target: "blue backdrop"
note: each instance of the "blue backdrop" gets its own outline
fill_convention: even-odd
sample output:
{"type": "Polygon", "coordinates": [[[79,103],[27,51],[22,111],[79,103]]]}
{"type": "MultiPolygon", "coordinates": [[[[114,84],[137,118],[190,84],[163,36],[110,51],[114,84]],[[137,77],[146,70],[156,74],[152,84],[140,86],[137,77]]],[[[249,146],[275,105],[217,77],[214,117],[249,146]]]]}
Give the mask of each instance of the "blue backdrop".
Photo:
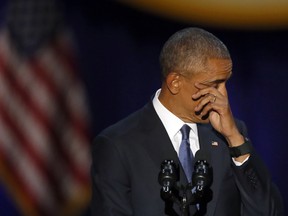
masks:
{"type": "Polygon", "coordinates": [[[93,124],[92,134],[96,135],[100,130],[122,118],[144,105],[151,97],[156,89],[160,87],[160,72],[158,62],[158,55],[163,44],[170,35],[181,28],[189,26],[197,26],[202,27],[210,31],[220,38],[228,47],[231,53],[234,64],[232,77],[228,84],[229,97],[235,117],[242,119],[246,122],[253,143],[270,170],[273,180],[281,190],[286,206],[288,206],[288,192],[286,168],[288,164],[286,158],[288,141],[287,137],[288,103],[288,30],[238,30],[214,28],[210,26],[201,26],[194,23],[182,23],[154,16],[144,12],[137,11],[119,4],[108,1],[102,4],[88,1],[83,5],[75,4],[68,7],[70,22],[73,26],[77,42],[83,78],[86,84],[90,100],[93,124]]]}
{"type": "Polygon", "coordinates": [[[207,26],[201,26],[194,23],[182,23],[154,16],[128,8],[119,4],[108,1],[101,4],[88,1],[84,4],[69,5],[69,20],[75,32],[78,48],[83,78],[86,83],[92,113],[93,133],[95,135],[108,125],[113,123],[144,105],[151,97],[156,89],[160,87],[160,72],[158,62],[158,55],[163,44],[170,35],[181,28],[189,26],[198,26],[210,31],[220,38],[228,47],[231,53],[234,64],[232,77],[228,84],[230,101],[235,117],[242,119],[246,122],[253,143],[270,170],[273,179],[280,189],[286,206],[288,206],[288,192],[286,168],[288,164],[286,159],[288,141],[287,137],[288,103],[288,30],[265,30],[251,31],[214,28],[207,26]]]}
{"type": "MultiPolygon", "coordinates": [[[[144,105],[160,86],[160,73],[158,61],[159,52],[163,44],[171,34],[180,29],[189,26],[196,26],[204,28],[219,37],[227,46],[231,53],[234,65],[232,78],[228,83],[228,88],[230,101],[234,115],[246,122],[252,142],[269,168],[272,178],[281,190],[286,208],[288,207],[287,167],[288,163],[286,159],[288,140],[288,113],[288,29],[275,30],[237,30],[202,26],[196,23],[182,23],[154,16],[143,12],[137,11],[111,1],[98,1],[86,0],[76,3],[66,0],[64,2],[68,22],[74,34],[82,78],[86,86],[90,106],[92,127],[91,131],[93,136],[109,125],[119,120],[144,105]]],[[[4,187],[0,192],[1,204],[10,203],[9,199],[1,199],[6,192],[4,187]]]]}

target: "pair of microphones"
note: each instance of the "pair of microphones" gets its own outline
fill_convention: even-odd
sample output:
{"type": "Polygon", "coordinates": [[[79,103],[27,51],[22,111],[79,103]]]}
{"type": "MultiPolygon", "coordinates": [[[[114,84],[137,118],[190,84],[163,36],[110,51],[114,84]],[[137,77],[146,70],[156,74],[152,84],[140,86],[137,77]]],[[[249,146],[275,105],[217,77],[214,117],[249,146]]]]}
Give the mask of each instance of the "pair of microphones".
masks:
{"type": "MultiPolygon", "coordinates": [[[[205,191],[209,190],[212,183],[213,175],[212,169],[209,163],[209,154],[201,149],[196,152],[195,157],[194,169],[192,176],[192,182],[185,186],[185,190],[191,190],[194,197],[193,203],[201,202],[205,195],[205,191]]],[[[174,160],[166,160],[163,161],[161,165],[161,169],[159,173],[158,180],[159,184],[162,186],[161,191],[161,195],[163,199],[175,199],[173,194],[175,190],[179,190],[184,187],[179,187],[179,167],[174,160]]]]}

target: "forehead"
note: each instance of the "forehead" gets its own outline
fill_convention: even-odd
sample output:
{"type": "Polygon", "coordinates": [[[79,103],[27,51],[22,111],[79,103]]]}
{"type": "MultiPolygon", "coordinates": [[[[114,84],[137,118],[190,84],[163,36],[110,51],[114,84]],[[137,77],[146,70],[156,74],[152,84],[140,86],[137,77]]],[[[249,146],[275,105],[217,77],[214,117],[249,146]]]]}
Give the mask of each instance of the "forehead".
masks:
{"type": "Polygon", "coordinates": [[[220,73],[231,72],[232,70],[232,63],[231,59],[208,59],[206,64],[205,71],[205,72],[210,73],[220,73]]]}
{"type": "Polygon", "coordinates": [[[227,79],[231,76],[232,72],[232,63],[231,59],[208,59],[205,66],[202,70],[198,75],[204,79],[206,78],[207,80],[212,79],[227,79]]]}

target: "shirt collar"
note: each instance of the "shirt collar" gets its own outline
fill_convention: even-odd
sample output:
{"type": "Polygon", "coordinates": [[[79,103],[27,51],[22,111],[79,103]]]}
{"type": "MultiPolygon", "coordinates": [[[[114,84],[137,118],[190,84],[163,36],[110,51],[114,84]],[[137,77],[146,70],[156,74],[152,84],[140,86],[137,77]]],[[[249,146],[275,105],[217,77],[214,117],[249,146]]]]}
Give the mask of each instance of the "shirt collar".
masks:
{"type": "Polygon", "coordinates": [[[171,112],[160,102],[158,98],[161,91],[161,89],[158,89],[152,101],[154,107],[166,130],[171,140],[176,134],[177,134],[183,125],[184,124],[188,124],[197,136],[197,127],[195,123],[186,123],[179,118],[171,112]]]}

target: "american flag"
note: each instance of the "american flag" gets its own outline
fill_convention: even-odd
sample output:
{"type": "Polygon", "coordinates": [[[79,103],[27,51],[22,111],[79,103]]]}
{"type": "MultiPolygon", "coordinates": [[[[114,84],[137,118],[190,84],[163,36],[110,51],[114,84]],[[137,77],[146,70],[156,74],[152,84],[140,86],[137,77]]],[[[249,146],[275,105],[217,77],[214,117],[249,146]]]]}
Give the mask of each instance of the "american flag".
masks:
{"type": "Polygon", "coordinates": [[[7,24],[0,33],[0,181],[6,185],[9,192],[19,207],[22,215],[44,215],[78,215],[87,206],[90,195],[89,166],[90,167],[88,125],[88,112],[84,89],[78,77],[71,44],[68,33],[64,33],[62,20],[60,11],[54,0],[10,0],[7,15],[7,24]]]}

